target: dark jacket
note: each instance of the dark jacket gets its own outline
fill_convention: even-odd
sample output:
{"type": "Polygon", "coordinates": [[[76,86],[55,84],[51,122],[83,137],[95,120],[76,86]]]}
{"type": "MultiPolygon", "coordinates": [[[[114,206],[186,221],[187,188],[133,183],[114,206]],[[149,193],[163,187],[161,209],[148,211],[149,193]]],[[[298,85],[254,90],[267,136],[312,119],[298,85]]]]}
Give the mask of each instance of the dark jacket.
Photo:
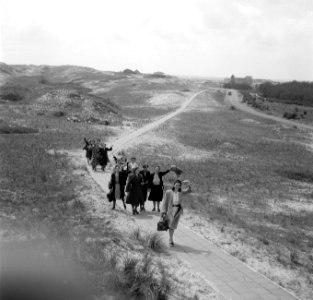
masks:
{"type": "Polygon", "coordinates": [[[143,198],[141,183],[142,183],[142,178],[140,174],[137,176],[134,174],[132,173],[128,176],[125,189],[125,191],[128,193],[126,199],[126,203],[129,204],[136,206],[137,206],[144,201],[143,198]]]}
{"type": "MultiPolygon", "coordinates": [[[[127,171],[120,171],[119,174],[119,181],[120,187],[121,199],[124,199],[125,193],[125,188],[127,177],[129,172],[127,171]]],[[[111,178],[109,183],[109,187],[110,191],[108,195],[109,201],[116,201],[115,197],[115,193],[116,179],[115,173],[111,173],[111,178]]]]}
{"type": "Polygon", "coordinates": [[[109,161],[108,152],[112,150],[112,146],[111,148],[104,147],[106,148],[99,147],[99,154],[98,161],[99,159],[99,164],[102,165],[106,166],[109,161]]]}
{"type": "MultiPolygon", "coordinates": [[[[171,171],[169,170],[165,170],[167,171],[157,173],[159,174],[160,182],[160,186],[164,187],[162,186],[164,186],[163,182],[163,178],[162,177],[171,171]]],[[[150,174],[149,183],[149,187],[150,189],[153,185],[153,179],[155,174],[154,172],[150,174]]]]}
{"type": "Polygon", "coordinates": [[[147,171],[146,173],[142,170],[141,169],[140,174],[142,177],[144,185],[147,186],[149,185],[150,179],[151,174],[150,171],[147,171]]]}

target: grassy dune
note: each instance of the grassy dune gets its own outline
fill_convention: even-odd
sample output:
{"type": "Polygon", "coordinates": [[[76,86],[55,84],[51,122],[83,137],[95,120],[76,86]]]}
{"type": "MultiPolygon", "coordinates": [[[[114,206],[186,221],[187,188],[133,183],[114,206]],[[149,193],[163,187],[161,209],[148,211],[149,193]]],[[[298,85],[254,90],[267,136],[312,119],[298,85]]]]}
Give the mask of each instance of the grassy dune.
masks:
{"type": "MultiPolygon", "coordinates": [[[[11,86],[19,86],[12,92],[23,92],[23,98],[18,101],[3,100],[0,104],[0,208],[0,222],[1,260],[5,262],[1,271],[2,284],[1,289],[5,288],[11,293],[20,292],[25,298],[31,290],[33,299],[64,299],[64,294],[70,299],[149,299],[153,300],[180,299],[221,299],[214,290],[202,279],[193,274],[183,264],[172,257],[166,255],[164,246],[158,235],[138,231],[134,220],[122,212],[113,213],[108,205],[98,205],[106,201],[106,197],[89,176],[82,157],[83,137],[100,138],[105,142],[121,132],[122,116],[115,126],[105,126],[97,123],[79,122],[70,122],[65,119],[74,110],[81,111],[82,107],[63,107],[63,100],[68,103],[66,96],[61,95],[60,107],[54,103],[47,103],[48,106],[53,104],[56,110],[47,109],[39,112],[34,105],[43,94],[52,93],[56,90],[75,90],[79,95],[100,103],[106,99],[98,95],[92,94],[93,90],[82,86],[88,80],[98,87],[101,77],[104,88],[110,80],[125,80],[125,75],[104,74],[91,69],[68,67],[59,67],[55,69],[43,66],[39,67],[15,66],[9,81],[11,86]],[[62,77],[73,82],[64,84],[56,83],[62,77]],[[39,76],[37,72],[44,72],[45,78],[39,76]],[[13,270],[17,261],[17,273],[13,270]],[[122,228],[122,221],[127,225],[122,228]],[[16,78],[21,73],[23,77],[16,78]]],[[[115,94],[114,105],[119,108],[118,104],[124,100],[124,96],[115,94]]],[[[97,112],[105,117],[109,111],[107,105],[103,112],[97,106],[97,112]]],[[[137,120],[138,126],[149,121],[142,118],[137,120]]],[[[132,94],[129,90],[125,89],[123,95],[132,94]]],[[[157,115],[165,111],[158,110],[157,115]]],[[[161,94],[163,87],[158,87],[161,94]]]]}
{"type": "MultiPolygon", "coordinates": [[[[159,164],[165,167],[171,164],[176,164],[184,170],[183,177],[192,181],[193,193],[185,204],[190,209],[189,215],[185,217],[185,222],[208,238],[219,244],[232,254],[243,260],[280,284],[294,291],[304,299],[312,299],[313,276],[313,259],[311,250],[313,245],[312,227],[313,213],[312,196],[313,173],[308,162],[312,161],[311,139],[309,133],[293,128],[286,128],[270,121],[255,118],[251,119],[249,115],[231,109],[224,104],[221,93],[209,92],[197,100],[187,112],[145,137],[129,150],[132,155],[136,155],[143,162],[147,162],[152,166],[159,164]]],[[[168,178],[168,184],[174,179],[168,178]]]]}

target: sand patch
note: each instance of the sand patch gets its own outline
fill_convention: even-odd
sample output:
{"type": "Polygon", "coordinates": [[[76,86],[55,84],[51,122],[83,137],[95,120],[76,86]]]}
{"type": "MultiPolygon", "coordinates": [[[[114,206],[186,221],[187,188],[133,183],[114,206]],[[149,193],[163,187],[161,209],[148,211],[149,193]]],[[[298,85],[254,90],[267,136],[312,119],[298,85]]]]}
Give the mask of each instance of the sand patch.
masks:
{"type": "Polygon", "coordinates": [[[253,119],[247,119],[249,118],[245,119],[241,119],[241,122],[252,124],[257,124],[255,125],[261,124],[259,122],[253,119]]]}
{"type": "Polygon", "coordinates": [[[164,93],[166,94],[161,94],[152,96],[149,100],[148,103],[155,106],[178,106],[183,103],[183,102],[185,99],[185,97],[179,94],[175,93],[164,93]]]}
{"type": "Polygon", "coordinates": [[[212,94],[213,92],[211,91],[209,92],[207,92],[200,95],[195,99],[187,109],[187,110],[192,111],[211,112],[213,112],[222,107],[223,107],[223,105],[217,101],[215,99],[213,95],[212,94]]]}

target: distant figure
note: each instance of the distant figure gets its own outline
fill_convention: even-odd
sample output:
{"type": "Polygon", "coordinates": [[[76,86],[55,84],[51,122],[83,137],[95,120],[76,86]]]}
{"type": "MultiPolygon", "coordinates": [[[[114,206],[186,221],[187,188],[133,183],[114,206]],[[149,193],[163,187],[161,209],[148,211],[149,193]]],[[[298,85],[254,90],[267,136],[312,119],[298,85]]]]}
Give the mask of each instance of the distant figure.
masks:
{"type": "Polygon", "coordinates": [[[146,164],[143,165],[143,170],[140,171],[140,173],[142,177],[142,183],[141,185],[143,197],[143,203],[140,203],[140,211],[144,211],[145,209],[145,202],[147,198],[148,188],[150,176],[150,171],[148,170],[149,166],[146,164]]]}
{"type": "Polygon", "coordinates": [[[92,140],[87,140],[85,137],[84,139],[85,145],[82,149],[86,151],[86,157],[88,165],[90,165],[92,156],[92,152],[93,142],[92,140]]]}
{"type": "Polygon", "coordinates": [[[91,165],[93,170],[96,171],[96,168],[99,163],[100,151],[99,149],[100,147],[98,140],[99,141],[98,139],[94,144],[92,148],[92,150],[91,165]]]}
{"type": "Polygon", "coordinates": [[[130,170],[132,170],[139,167],[136,161],[136,157],[131,157],[129,165],[130,170]]]}
{"type": "Polygon", "coordinates": [[[176,179],[179,179],[180,175],[184,172],[183,171],[175,165],[171,165],[171,166],[170,170],[174,172],[176,176],[176,179]]]}
{"type": "Polygon", "coordinates": [[[137,208],[141,202],[142,204],[143,202],[143,197],[141,185],[142,181],[142,177],[139,173],[139,169],[138,168],[134,168],[130,174],[128,176],[126,184],[125,191],[127,194],[126,199],[126,203],[131,205],[132,207],[132,211],[133,215],[139,214],[139,211],[138,213],[137,208]]]}
{"type": "Polygon", "coordinates": [[[160,171],[160,166],[157,166],[154,173],[150,174],[149,186],[151,190],[149,195],[148,200],[153,201],[153,207],[152,211],[155,211],[157,205],[157,211],[160,212],[160,208],[159,205],[162,200],[163,196],[163,192],[164,186],[162,177],[171,171],[167,170],[163,172],[160,171]]]}
{"type": "Polygon", "coordinates": [[[91,162],[92,168],[95,172],[96,170],[97,165],[100,165],[102,170],[104,171],[106,166],[109,161],[108,155],[108,151],[110,151],[114,148],[108,148],[107,149],[106,144],[102,144],[100,143],[100,139],[98,139],[93,148],[91,162]]]}
{"type": "Polygon", "coordinates": [[[188,185],[185,189],[182,189],[182,183],[180,180],[175,180],[172,190],[167,190],[165,194],[162,209],[161,218],[166,217],[169,222],[169,243],[172,248],[174,244],[173,238],[174,232],[177,228],[180,218],[183,212],[183,195],[191,191],[191,187],[190,186],[189,181],[183,181],[183,183],[188,185]]]}
{"type": "Polygon", "coordinates": [[[105,145],[107,144],[101,144],[99,148],[99,152],[100,156],[99,157],[99,164],[101,165],[102,171],[104,171],[106,166],[109,162],[108,151],[112,151],[113,147],[112,146],[109,148],[105,145]]]}
{"type": "Polygon", "coordinates": [[[126,209],[125,198],[125,193],[124,191],[128,174],[128,171],[122,171],[120,166],[116,165],[113,170],[109,184],[109,187],[110,191],[108,195],[109,202],[113,202],[113,205],[112,209],[114,210],[116,206],[116,200],[122,200],[124,208],[125,209],[126,209]]]}

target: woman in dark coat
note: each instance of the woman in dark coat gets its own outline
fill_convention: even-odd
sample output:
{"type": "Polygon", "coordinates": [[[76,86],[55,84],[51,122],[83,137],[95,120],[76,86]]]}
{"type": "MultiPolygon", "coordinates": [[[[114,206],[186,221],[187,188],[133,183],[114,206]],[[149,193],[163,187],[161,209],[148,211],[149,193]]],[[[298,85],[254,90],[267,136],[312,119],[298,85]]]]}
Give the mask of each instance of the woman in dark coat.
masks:
{"type": "Polygon", "coordinates": [[[110,151],[114,148],[112,147],[108,148],[105,143],[104,146],[102,143],[99,148],[99,155],[98,162],[101,167],[102,171],[104,171],[106,166],[109,162],[108,151],[110,151]]]}
{"type": "Polygon", "coordinates": [[[151,190],[149,195],[148,200],[153,201],[153,207],[152,211],[156,211],[156,204],[158,212],[160,212],[160,208],[159,205],[162,200],[163,196],[163,192],[164,186],[162,177],[171,171],[167,170],[161,173],[160,166],[157,166],[154,173],[150,174],[149,186],[151,190]]]}
{"type": "Polygon", "coordinates": [[[92,156],[92,152],[93,142],[90,140],[86,140],[88,139],[84,138],[85,146],[83,148],[86,152],[87,163],[90,164],[92,156]]]}
{"type": "Polygon", "coordinates": [[[128,174],[130,172],[126,171],[120,170],[120,166],[116,165],[114,168],[112,175],[111,173],[111,178],[109,183],[109,187],[110,191],[108,195],[108,201],[113,202],[113,206],[112,209],[115,209],[116,204],[116,200],[121,199],[123,203],[124,209],[126,209],[125,198],[125,193],[124,191],[128,174]]]}
{"type": "Polygon", "coordinates": [[[140,203],[143,203],[143,197],[141,185],[142,181],[142,177],[139,173],[139,169],[135,167],[129,175],[127,179],[125,190],[127,194],[126,199],[126,203],[132,205],[132,209],[133,215],[138,214],[137,208],[140,203]]]}
{"type": "Polygon", "coordinates": [[[146,210],[145,209],[144,205],[147,198],[148,188],[150,177],[150,171],[148,169],[148,165],[144,164],[146,165],[143,165],[143,170],[140,171],[140,176],[141,174],[142,178],[143,181],[141,185],[143,196],[143,203],[140,203],[140,210],[142,211],[146,210]]]}

